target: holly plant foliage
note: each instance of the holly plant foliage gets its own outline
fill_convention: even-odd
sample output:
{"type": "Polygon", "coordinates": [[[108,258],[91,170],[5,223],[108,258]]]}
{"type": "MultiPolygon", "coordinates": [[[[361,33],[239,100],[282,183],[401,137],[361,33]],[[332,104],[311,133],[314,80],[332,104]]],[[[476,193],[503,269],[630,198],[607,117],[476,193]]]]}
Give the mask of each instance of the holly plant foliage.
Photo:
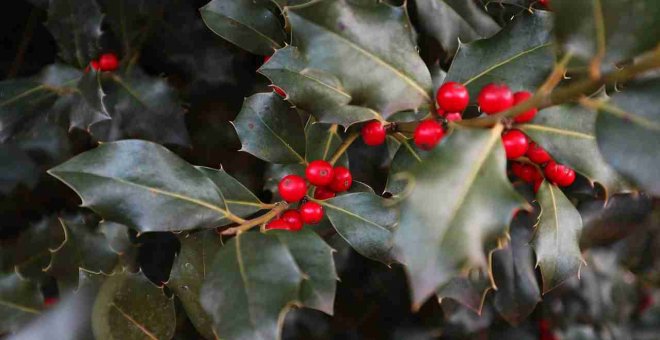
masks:
{"type": "Polygon", "coordinates": [[[460,338],[621,338],[632,328],[658,335],[660,313],[652,302],[659,280],[657,247],[660,204],[660,5],[657,0],[213,0],[209,2],[169,0],[25,0],[25,34],[14,37],[17,53],[0,85],[0,334],[13,338],[99,339],[460,338]],[[34,57],[37,42],[46,44],[52,53],[34,57]]]}

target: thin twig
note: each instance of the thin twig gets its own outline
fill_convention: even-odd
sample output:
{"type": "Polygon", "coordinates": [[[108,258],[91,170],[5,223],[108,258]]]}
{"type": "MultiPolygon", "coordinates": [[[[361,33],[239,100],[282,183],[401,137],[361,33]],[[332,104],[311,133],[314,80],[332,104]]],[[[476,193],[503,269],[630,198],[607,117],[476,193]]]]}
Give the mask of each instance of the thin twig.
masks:
{"type": "Polygon", "coordinates": [[[221,235],[233,235],[244,232],[256,226],[261,224],[266,223],[277,216],[282,212],[288,208],[288,204],[285,202],[276,202],[274,208],[265,214],[250,220],[245,221],[236,227],[229,228],[221,232],[221,235]]]}

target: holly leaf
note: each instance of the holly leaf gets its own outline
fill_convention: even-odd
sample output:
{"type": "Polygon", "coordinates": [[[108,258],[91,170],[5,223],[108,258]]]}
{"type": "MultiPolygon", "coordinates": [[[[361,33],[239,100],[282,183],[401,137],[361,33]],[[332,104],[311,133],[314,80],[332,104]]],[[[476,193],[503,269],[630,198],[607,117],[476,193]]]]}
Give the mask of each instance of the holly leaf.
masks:
{"type": "Polygon", "coordinates": [[[203,283],[207,276],[207,272],[211,267],[211,262],[222,246],[221,240],[218,234],[213,230],[207,230],[178,236],[182,247],[174,261],[167,285],[181,301],[187,315],[195,327],[205,338],[210,339],[215,338],[212,327],[212,320],[202,307],[200,297],[200,291],[203,283]]]}
{"type": "Polygon", "coordinates": [[[215,184],[223,195],[227,210],[237,215],[243,216],[247,216],[255,212],[260,210],[263,203],[247,188],[237,180],[230,175],[223,169],[214,169],[205,167],[197,166],[197,169],[214,182],[215,184]]]}
{"type": "Polygon", "coordinates": [[[462,276],[453,278],[446,284],[440,287],[437,292],[441,304],[445,298],[452,299],[470,309],[477,314],[480,315],[488,292],[491,288],[491,282],[487,273],[478,271],[467,277],[462,276]]]}
{"type": "Polygon", "coordinates": [[[115,74],[112,78],[112,85],[104,83],[104,90],[107,94],[104,98],[104,103],[109,112],[112,119],[94,124],[91,128],[92,135],[101,141],[115,141],[120,139],[137,138],[149,140],[162,144],[171,144],[188,146],[190,142],[184,119],[184,112],[176,92],[164,79],[148,76],[138,69],[133,69],[130,74],[120,76],[115,74]]]}
{"type": "Polygon", "coordinates": [[[284,317],[288,306],[299,299],[299,289],[303,279],[303,275],[294,258],[285,245],[275,238],[258,232],[247,232],[238,234],[228,242],[216,255],[211,265],[207,270],[207,275],[202,286],[200,295],[203,308],[211,316],[215,333],[219,338],[234,339],[272,339],[279,338],[284,317]]]}
{"type": "Polygon", "coordinates": [[[68,63],[82,69],[86,67],[92,59],[96,57],[99,51],[99,40],[102,33],[101,26],[103,16],[97,3],[93,0],[50,0],[48,11],[48,19],[46,26],[49,30],[55,39],[59,48],[59,54],[62,59],[68,63]]]}
{"type": "Polygon", "coordinates": [[[423,161],[429,154],[418,148],[409,139],[405,142],[400,144],[390,164],[390,168],[386,185],[384,191],[392,194],[393,195],[398,195],[404,192],[407,185],[407,181],[401,178],[397,178],[396,175],[412,168],[423,161]]]}
{"type": "Polygon", "coordinates": [[[0,333],[14,332],[21,328],[23,325],[40,314],[43,307],[43,299],[40,288],[36,282],[23,279],[16,273],[8,273],[0,274],[0,333]]]}
{"type": "Polygon", "coordinates": [[[90,208],[106,219],[126,225],[141,232],[185,230],[199,228],[217,227],[229,222],[226,217],[228,213],[222,193],[214,183],[200,171],[160,145],[146,141],[134,140],[125,140],[111,143],[105,143],[94,149],[79,155],[48,171],[52,175],[71,187],[81,198],[83,202],[82,206],[90,208]]]}
{"type": "Polygon", "coordinates": [[[111,119],[110,115],[107,110],[103,101],[105,94],[101,86],[100,77],[100,73],[91,70],[83,75],[82,76],[77,87],[86,105],[84,109],[73,110],[70,117],[70,127],[76,127],[86,129],[91,125],[98,122],[111,119]]]}
{"type": "Polygon", "coordinates": [[[37,165],[28,154],[15,145],[8,143],[6,144],[0,144],[0,179],[0,194],[7,195],[13,191],[18,185],[23,184],[32,189],[38,182],[40,175],[37,165]]]}
{"type": "Polygon", "coordinates": [[[213,0],[200,9],[202,18],[208,27],[216,34],[234,44],[252,53],[266,56],[272,54],[274,50],[283,47],[286,35],[276,13],[270,11],[268,7],[270,0],[213,0]]]}
{"type": "MultiPolygon", "coordinates": [[[[310,162],[316,160],[324,160],[328,161],[332,157],[335,150],[341,145],[343,141],[337,131],[339,126],[332,124],[317,123],[313,119],[309,119],[305,127],[306,147],[305,161],[310,162]]],[[[349,158],[346,152],[337,160],[336,165],[348,167],[349,158]]]]}
{"type": "Polygon", "coordinates": [[[537,199],[541,207],[541,213],[532,242],[537,260],[537,264],[540,268],[543,279],[543,293],[546,293],[568,279],[579,274],[581,266],[584,262],[579,247],[579,239],[583,224],[580,214],[567,197],[555,186],[544,181],[537,194],[537,199]]]}
{"type": "Polygon", "coordinates": [[[366,257],[388,264],[394,262],[391,239],[397,223],[397,210],[383,198],[371,192],[358,192],[338,196],[330,199],[316,202],[322,205],[328,218],[341,237],[345,239],[357,252],[366,257]]]}
{"type": "Polygon", "coordinates": [[[657,45],[657,37],[660,33],[660,4],[653,0],[605,0],[591,1],[553,0],[551,6],[555,16],[554,31],[558,42],[562,45],[564,50],[573,54],[585,60],[596,58],[602,59],[612,67],[614,63],[637,55],[653,48],[657,45]]]}
{"type": "Polygon", "coordinates": [[[138,258],[138,254],[139,250],[138,245],[133,243],[131,240],[130,229],[125,225],[109,221],[100,221],[98,227],[98,231],[103,234],[113,252],[115,252],[119,257],[120,265],[124,268],[132,271],[139,269],[138,258]]]}
{"type": "Polygon", "coordinates": [[[496,250],[492,254],[492,274],[496,288],[494,295],[493,304],[495,308],[503,318],[513,325],[518,325],[530,315],[541,300],[540,289],[536,277],[533,259],[533,251],[529,244],[532,237],[532,227],[534,222],[528,214],[519,213],[512,223],[510,230],[510,241],[504,248],[496,250]]]}
{"type": "Polygon", "coordinates": [[[604,105],[597,115],[595,126],[596,141],[605,161],[625,177],[636,184],[643,190],[657,196],[660,195],[660,181],[655,170],[660,167],[660,150],[657,146],[660,139],[660,110],[658,110],[659,103],[657,95],[660,90],[660,78],[650,78],[628,84],[622,92],[616,93],[612,96],[611,103],[604,105]]]}
{"type": "Polygon", "coordinates": [[[554,55],[551,45],[551,15],[543,11],[536,11],[532,14],[524,13],[519,15],[507,26],[491,38],[460,45],[445,80],[463,83],[468,88],[472,102],[476,102],[477,96],[482,87],[491,82],[506,83],[513,91],[526,90],[533,91],[542,83],[551,70],[554,62],[554,55]]]}
{"type": "Polygon", "coordinates": [[[465,269],[486,269],[487,263],[483,248],[505,233],[514,210],[526,204],[506,178],[506,161],[500,135],[503,127],[499,125],[489,130],[478,130],[458,128],[428,155],[427,159],[398,177],[409,179],[409,193],[401,205],[401,216],[399,226],[394,237],[400,260],[405,266],[412,289],[413,305],[416,309],[439,287],[447,283],[465,269]]]}
{"type": "Polygon", "coordinates": [[[232,123],[236,130],[242,145],[241,151],[245,151],[263,160],[273,163],[299,163],[304,164],[305,144],[305,135],[303,126],[298,113],[276,94],[272,93],[259,93],[247,98],[244,102],[241,110],[236,118],[232,123]]]}
{"type": "Polygon", "coordinates": [[[426,34],[432,37],[447,51],[451,53],[455,52],[460,43],[468,43],[475,40],[487,38],[498,32],[500,27],[483,9],[478,6],[476,2],[460,0],[415,0],[414,3],[421,27],[426,34]]]}
{"type": "MultiPolygon", "coordinates": [[[[387,118],[395,112],[432,105],[430,93],[432,87],[430,74],[416,50],[412,27],[404,7],[395,7],[373,1],[358,4],[351,1],[341,0],[339,1],[316,1],[297,6],[287,7],[286,10],[293,34],[294,45],[298,47],[310,68],[323,71],[336,77],[343,86],[343,90],[352,97],[351,104],[355,106],[370,108],[387,118]]],[[[317,116],[325,123],[331,121],[317,116]]]]}
{"type": "Polygon", "coordinates": [[[157,287],[140,272],[136,273],[120,272],[108,277],[103,283],[99,290],[92,312],[92,327],[95,337],[101,339],[171,339],[174,335],[176,325],[174,304],[173,299],[166,297],[161,287],[157,287]]]}
{"type": "Polygon", "coordinates": [[[153,0],[105,0],[101,2],[104,9],[104,19],[109,23],[112,28],[113,32],[122,43],[123,55],[129,57],[133,56],[140,48],[142,43],[150,32],[150,29],[166,5],[172,6],[171,3],[153,0]]]}
{"type": "Polygon", "coordinates": [[[563,105],[547,108],[537,115],[532,122],[517,126],[533,140],[547,150],[557,162],[565,163],[591,180],[601,183],[609,192],[614,193],[628,190],[631,186],[616,171],[606,163],[598,148],[596,137],[596,113],[575,105],[563,105]]]}

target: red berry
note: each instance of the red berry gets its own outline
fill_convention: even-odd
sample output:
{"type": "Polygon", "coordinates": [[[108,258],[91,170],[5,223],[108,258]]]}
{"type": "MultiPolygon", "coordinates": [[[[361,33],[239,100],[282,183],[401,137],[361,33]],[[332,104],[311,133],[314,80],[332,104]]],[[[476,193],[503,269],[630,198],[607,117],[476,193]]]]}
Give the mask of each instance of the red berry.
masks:
{"type": "Polygon", "coordinates": [[[511,168],[514,175],[518,177],[524,181],[528,183],[532,183],[537,176],[538,171],[533,165],[517,162],[513,162],[511,168]]]}
{"type": "MultiPolygon", "coordinates": [[[[529,110],[520,114],[513,119],[517,123],[524,123],[532,120],[538,111],[536,107],[529,110]]],[[[523,91],[513,93],[514,100],[513,105],[517,105],[529,99],[533,95],[529,92],[523,91]]]]}
{"type": "Polygon", "coordinates": [[[278,186],[279,191],[281,198],[290,203],[299,201],[301,199],[305,196],[307,189],[307,185],[304,179],[297,175],[286,175],[280,182],[278,186]]]}
{"type": "Polygon", "coordinates": [[[540,187],[543,182],[543,177],[539,177],[541,178],[536,178],[534,181],[534,193],[537,193],[540,188],[540,187]]]}
{"type": "Polygon", "coordinates": [[[281,218],[276,219],[272,220],[266,225],[266,229],[273,229],[288,230],[292,230],[292,226],[281,218]]]}
{"type": "Polygon", "coordinates": [[[430,150],[436,146],[444,136],[444,132],[441,124],[433,119],[429,119],[419,123],[414,132],[414,141],[416,145],[420,148],[424,150],[430,150]]]}
{"type": "Polygon", "coordinates": [[[100,70],[100,68],[99,61],[95,60],[91,60],[93,61],[90,61],[90,64],[93,70],[94,69],[96,71],[100,70]]]}
{"type": "Polygon", "coordinates": [[[462,116],[461,113],[457,112],[452,112],[454,113],[448,113],[446,116],[447,121],[460,121],[462,120],[462,116]]]}
{"type": "Polygon", "coordinates": [[[286,98],[287,95],[286,94],[284,90],[277,86],[271,84],[270,86],[276,94],[280,95],[281,97],[286,98]]]}
{"type": "Polygon", "coordinates": [[[302,221],[306,224],[317,224],[322,220],[323,216],[323,207],[319,204],[315,202],[306,202],[300,206],[299,210],[302,218],[302,221]]]}
{"type": "Polygon", "coordinates": [[[539,4],[547,8],[551,7],[550,6],[550,0],[539,0],[539,4]]]}
{"type": "Polygon", "coordinates": [[[533,142],[531,142],[527,151],[526,156],[533,162],[537,164],[542,164],[547,162],[551,160],[551,156],[547,152],[547,151],[537,144],[533,142]]]}
{"type": "Polygon", "coordinates": [[[352,183],[352,175],[349,169],[341,166],[334,167],[332,183],[331,181],[330,185],[330,189],[336,192],[342,192],[346,191],[351,187],[352,183]]]}
{"type": "Polygon", "coordinates": [[[513,94],[507,86],[503,84],[496,84],[492,83],[483,87],[478,96],[477,100],[481,110],[487,114],[491,115],[508,109],[512,106],[514,101],[513,94]]]}
{"type": "Polygon", "coordinates": [[[513,129],[506,131],[502,134],[502,140],[505,150],[507,159],[515,159],[525,155],[528,148],[528,140],[525,134],[518,130],[513,129]]]}
{"type": "Polygon", "coordinates": [[[318,186],[327,186],[332,182],[333,178],[333,168],[331,164],[326,161],[322,160],[315,160],[310,162],[306,169],[306,177],[309,182],[313,185],[318,186]]]}
{"type": "Polygon", "coordinates": [[[298,211],[294,210],[287,210],[282,214],[280,219],[287,223],[290,227],[290,230],[295,231],[302,229],[303,225],[303,223],[301,215],[298,211]]]}
{"type": "Polygon", "coordinates": [[[44,306],[47,306],[45,307],[51,306],[57,303],[58,302],[58,298],[54,297],[48,297],[44,299],[44,306]]]}
{"type": "Polygon", "coordinates": [[[324,200],[332,198],[336,196],[336,193],[332,190],[326,187],[316,187],[314,194],[314,198],[320,200],[324,200]]]}
{"type": "Polygon", "coordinates": [[[386,130],[382,122],[375,120],[367,123],[363,125],[361,132],[362,138],[365,144],[370,146],[374,146],[379,145],[384,143],[386,138],[386,130]]]}
{"type": "Polygon", "coordinates": [[[101,71],[112,71],[116,70],[119,66],[119,62],[117,56],[113,53],[105,53],[100,56],[99,61],[99,67],[101,71]]]}
{"type": "Polygon", "coordinates": [[[546,178],[551,181],[558,185],[563,187],[571,185],[574,181],[576,176],[574,170],[569,167],[562,164],[559,164],[551,160],[546,166],[544,170],[546,178]]]}
{"type": "Polygon", "coordinates": [[[437,108],[436,111],[437,115],[441,117],[445,117],[447,113],[446,111],[441,108],[437,108]]]}
{"type": "Polygon", "coordinates": [[[463,112],[469,103],[469,94],[465,86],[456,82],[447,82],[440,87],[436,95],[436,99],[439,107],[448,112],[463,112]]]}

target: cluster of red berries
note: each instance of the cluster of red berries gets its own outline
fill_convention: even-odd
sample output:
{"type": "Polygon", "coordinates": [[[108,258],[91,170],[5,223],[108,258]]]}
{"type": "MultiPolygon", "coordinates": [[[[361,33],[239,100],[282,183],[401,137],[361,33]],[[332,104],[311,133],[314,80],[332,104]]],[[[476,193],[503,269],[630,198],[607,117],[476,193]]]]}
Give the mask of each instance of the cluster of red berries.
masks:
{"type": "MultiPolygon", "coordinates": [[[[119,66],[119,61],[117,55],[113,53],[104,53],[96,60],[92,60],[90,63],[91,68],[97,71],[115,71],[119,66]]],[[[89,65],[86,70],[87,72],[89,69],[89,65]]]]}
{"type": "MultiPolygon", "coordinates": [[[[418,124],[415,130],[413,138],[416,145],[423,150],[429,150],[436,146],[440,142],[444,135],[444,130],[441,122],[434,119],[427,119],[418,124]]],[[[385,142],[387,131],[387,126],[381,121],[374,120],[364,124],[361,130],[361,134],[363,141],[366,145],[373,146],[380,145],[385,142]]]]}
{"type": "MultiPolygon", "coordinates": [[[[305,198],[308,188],[307,183],[301,176],[291,174],[286,176],[279,182],[278,187],[280,196],[286,201],[290,203],[301,202],[298,210],[291,209],[283,212],[281,216],[269,222],[266,227],[268,229],[281,229],[293,231],[299,231],[303,226],[303,224],[317,224],[323,219],[323,207],[315,201],[307,201],[305,198]]],[[[352,175],[348,169],[342,166],[333,167],[329,162],[322,160],[316,160],[309,163],[305,172],[305,176],[311,185],[315,186],[314,198],[318,200],[324,200],[334,197],[338,193],[346,191],[352,186],[352,175]]]]}

